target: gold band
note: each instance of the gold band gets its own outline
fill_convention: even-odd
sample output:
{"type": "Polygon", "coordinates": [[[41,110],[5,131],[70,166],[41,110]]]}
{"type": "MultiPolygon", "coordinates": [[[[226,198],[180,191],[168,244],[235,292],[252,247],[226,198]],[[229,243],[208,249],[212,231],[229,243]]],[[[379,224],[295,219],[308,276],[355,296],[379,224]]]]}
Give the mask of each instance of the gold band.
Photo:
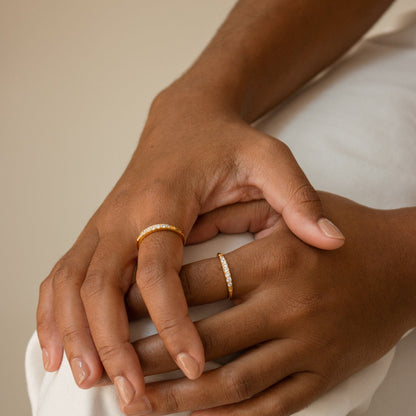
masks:
{"type": "Polygon", "coordinates": [[[155,232],[162,231],[171,231],[175,233],[181,237],[183,244],[185,244],[185,237],[184,232],[180,229],[174,226],[167,224],[155,224],[153,225],[148,227],[141,231],[137,239],[137,249],[139,249],[139,247],[143,239],[147,236],[155,232]]]}
{"type": "Polygon", "coordinates": [[[231,276],[231,273],[227,262],[223,254],[219,253],[217,253],[217,255],[221,263],[221,266],[225,277],[227,290],[228,292],[228,298],[232,300],[233,292],[233,284],[231,276]]]}

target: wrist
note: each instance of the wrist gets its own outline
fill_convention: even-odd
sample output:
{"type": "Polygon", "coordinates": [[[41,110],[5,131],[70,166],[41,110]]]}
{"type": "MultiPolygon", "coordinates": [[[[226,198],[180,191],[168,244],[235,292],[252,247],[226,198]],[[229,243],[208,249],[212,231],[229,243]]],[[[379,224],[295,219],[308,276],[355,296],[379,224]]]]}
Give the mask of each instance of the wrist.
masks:
{"type": "Polygon", "coordinates": [[[154,146],[177,145],[181,147],[190,145],[194,148],[195,141],[226,143],[232,141],[240,143],[240,133],[250,127],[240,116],[226,95],[220,93],[218,89],[209,89],[207,85],[202,86],[192,82],[187,78],[181,77],[156,95],[151,104],[146,122],[137,148],[142,154],[144,146],[150,142],[154,146]]]}
{"type": "Polygon", "coordinates": [[[385,211],[381,211],[384,216],[387,226],[387,233],[385,237],[390,249],[389,257],[390,259],[390,269],[392,274],[392,278],[396,278],[399,284],[403,289],[401,292],[401,297],[398,301],[406,312],[407,318],[405,321],[408,329],[416,327],[416,208],[404,208],[385,211]]]}
{"type": "Polygon", "coordinates": [[[196,80],[192,77],[184,76],[175,81],[156,95],[151,104],[146,124],[147,127],[159,127],[163,125],[178,126],[178,122],[180,123],[192,125],[197,128],[202,128],[207,123],[211,123],[231,122],[240,124],[245,122],[240,115],[237,106],[232,97],[219,87],[209,83],[196,80]]]}
{"type": "Polygon", "coordinates": [[[232,89],[225,86],[220,82],[211,78],[206,78],[193,73],[194,72],[187,72],[164,89],[155,97],[152,103],[151,111],[158,112],[164,112],[168,108],[172,112],[172,105],[175,105],[174,109],[179,108],[186,108],[189,112],[189,108],[200,109],[212,112],[221,112],[229,116],[239,117],[238,102],[235,96],[236,94],[232,89]]]}

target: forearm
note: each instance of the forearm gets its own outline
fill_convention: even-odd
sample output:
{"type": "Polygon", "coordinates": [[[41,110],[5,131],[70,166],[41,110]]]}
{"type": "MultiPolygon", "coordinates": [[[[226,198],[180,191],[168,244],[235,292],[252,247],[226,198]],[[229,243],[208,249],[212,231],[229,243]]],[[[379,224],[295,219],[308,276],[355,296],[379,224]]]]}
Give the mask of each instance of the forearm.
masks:
{"type": "Polygon", "coordinates": [[[231,12],[210,43],[197,60],[176,84],[184,86],[192,95],[197,89],[206,97],[213,97],[223,105],[228,106],[250,123],[287,97],[339,57],[360,38],[383,13],[393,0],[351,0],[342,2],[330,0],[240,0],[231,12]]]}

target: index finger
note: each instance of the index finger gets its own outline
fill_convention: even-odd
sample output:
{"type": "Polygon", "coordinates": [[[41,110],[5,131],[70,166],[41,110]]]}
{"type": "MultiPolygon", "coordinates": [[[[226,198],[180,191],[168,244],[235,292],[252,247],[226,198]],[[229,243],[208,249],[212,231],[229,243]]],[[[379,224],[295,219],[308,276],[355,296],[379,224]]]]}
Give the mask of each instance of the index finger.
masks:
{"type": "Polygon", "coordinates": [[[101,237],[90,263],[81,290],[81,295],[93,340],[100,359],[108,375],[116,386],[120,399],[120,408],[127,414],[137,413],[146,414],[150,412],[149,404],[145,395],[145,388],[143,375],[138,358],[129,340],[129,329],[126,311],[124,305],[124,294],[131,280],[131,270],[129,266],[134,265],[136,253],[134,246],[130,248],[128,235],[118,234],[110,234],[101,237]]]}
{"type": "MultiPolygon", "coordinates": [[[[187,304],[179,276],[183,258],[183,241],[180,235],[167,229],[149,234],[141,241],[138,254],[137,283],[152,320],[169,353],[179,367],[189,379],[197,379],[202,373],[205,362],[203,345],[195,326],[189,316],[187,304]]],[[[169,224],[181,224],[178,220],[174,220],[169,224]]],[[[156,224],[157,220],[153,221],[148,224],[156,224]]]]}

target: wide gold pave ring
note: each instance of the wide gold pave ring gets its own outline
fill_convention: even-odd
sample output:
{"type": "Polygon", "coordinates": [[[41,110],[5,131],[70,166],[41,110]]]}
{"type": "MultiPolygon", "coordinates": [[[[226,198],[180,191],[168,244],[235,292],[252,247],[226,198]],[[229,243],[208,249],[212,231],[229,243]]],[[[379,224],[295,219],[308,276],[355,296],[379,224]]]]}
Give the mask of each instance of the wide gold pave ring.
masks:
{"type": "Polygon", "coordinates": [[[139,249],[139,247],[144,238],[151,234],[155,232],[162,231],[170,231],[175,233],[181,237],[183,244],[185,244],[185,235],[183,231],[177,227],[167,224],[155,224],[148,227],[141,231],[137,239],[137,249],[139,249]]]}
{"type": "Polygon", "coordinates": [[[226,285],[228,293],[228,298],[232,300],[233,292],[233,284],[231,276],[231,273],[227,262],[223,254],[219,253],[217,253],[218,258],[219,258],[226,282],[226,285]]]}

